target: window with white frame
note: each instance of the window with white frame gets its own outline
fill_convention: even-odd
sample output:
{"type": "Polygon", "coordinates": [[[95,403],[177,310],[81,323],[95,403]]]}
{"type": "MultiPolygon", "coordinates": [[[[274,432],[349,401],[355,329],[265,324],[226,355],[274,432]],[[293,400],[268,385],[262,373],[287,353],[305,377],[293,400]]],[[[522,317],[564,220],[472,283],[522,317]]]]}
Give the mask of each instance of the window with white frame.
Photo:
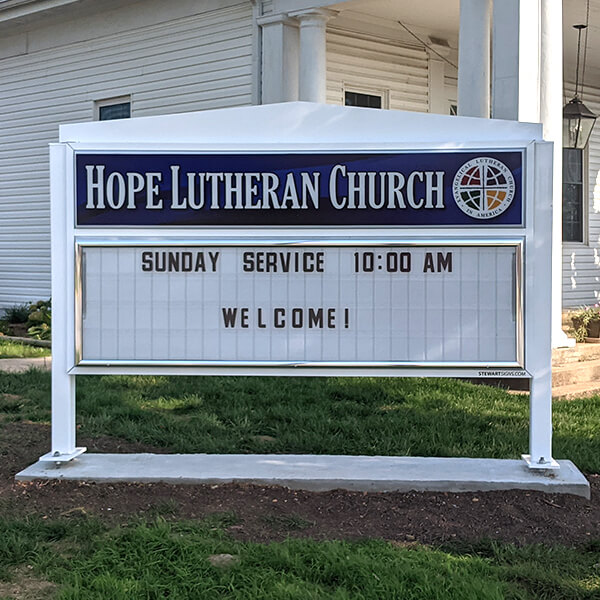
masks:
{"type": "Polygon", "coordinates": [[[381,109],[382,108],[387,108],[387,96],[385,92],[347,88],[344,88],[344,105],[349,106],[371,108],[381,109]]]}
{"type": "Polygon", "coordinates": [[[583,149],[563,148],[563,187],[562,210],[562,238],[564,242],[584,242],[584,234],[585,208],[584,201],[585,194],[584,177],[584,165],[585,155],[583,149]]]}
{"type": "Polygon", "coordinates": [[[131,100],[130,96],[124,96],[120,97],[96,101],[94,104],[95,114],[95,120],[102,121],[129,118],[131,117],[131,100]]]}

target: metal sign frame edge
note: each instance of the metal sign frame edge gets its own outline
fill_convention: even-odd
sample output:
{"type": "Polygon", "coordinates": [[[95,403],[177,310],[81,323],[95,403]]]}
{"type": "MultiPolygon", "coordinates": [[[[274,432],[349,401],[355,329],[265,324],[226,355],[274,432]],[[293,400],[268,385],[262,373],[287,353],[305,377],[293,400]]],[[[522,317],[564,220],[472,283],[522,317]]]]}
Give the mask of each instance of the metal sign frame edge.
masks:
{"type": "Polygon", "coordinates": [[[291,240],[287,238],[273,238],[257,240],[207,240],[200,238],[193,240],[178,238],[161,238],[160,242],[141,237],[128,239],[94,238],[76,237],[74,241],[75,247],[75,363],[69,373],[86,374],[86,367],[104,368],[106,373],[112,373],[113,369],[123,367],[136,368],[163,369],[171,367],[186,367],[191,373],[206,374],[219,374],[221,369],[226,368],[235,372],[236,367],[248,369],[254,367],[261,370],[253,374],[260,375],[265,367],[277,368],[278,375],[296,375],[309,369],[321,368],[321,375],[344,376],[355,376],[354,370],[360,368],[371,370],[386,369],[390,376],[404,376],[404,370],[413,371],[421,376],[428,376],[428,369],[455,369],[466,377],[482,377],[482,370],[503,369],[511,377],[529,377],[524,368],[523,309],[522,269],[523,265],[523,238],[475,238],[459,240],[455,238],[410,239],[354,238],[335,239],[331,237],[308,240],[291,240]],[[360,247],[371,248],[380,246],[393,247],[511,247],[515,249],[515,283],[513,300],[515,309],[516,361],[393,361],[331,361],[217,360],[161,360],[155,359],[115,360],[83,359],[83,308],[84,300],[83,275],[84,265],[82,253],[83,248],[112,247],[143,247],[147,246],[168,248],[182,246],[195,246],[199,248],[209,248],[213,246],[270,247],[282,246],[289,247],[360,247]],[[464,374],[468,368],[470,374],[464,374]]]}

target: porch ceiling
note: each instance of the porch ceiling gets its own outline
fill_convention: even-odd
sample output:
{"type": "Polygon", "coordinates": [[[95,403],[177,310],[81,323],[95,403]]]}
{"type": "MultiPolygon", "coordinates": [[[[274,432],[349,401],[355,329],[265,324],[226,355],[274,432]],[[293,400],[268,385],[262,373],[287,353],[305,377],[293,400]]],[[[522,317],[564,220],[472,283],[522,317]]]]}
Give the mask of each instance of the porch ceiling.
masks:
{"type": "MultiPolygon", "coordinates": [[[[449,40],[457,40],[459,26],[460,0],[419,0],[419,2],[407,2],[395,0],[347,0],[332,7],[344,11],[350,11],[390,22],[400,21],[418,31],[429,30],[433,33],[444,36],[449,40]]],[[[574,81],[575,77],[574,68],[577,50],[577,32],[572,26],[576,24],[585,23],[587,2],[583,0],[563,0],[564,14],[564,32],[565,80],[574,81]]],[[[586,83],[600,86],[600,0],[590,0],[590,12],[587,50],[586,83]]]]}
{"type": "Polygon", "coordinates": [[[400,20],[404,23],[423,28],[427,28],[440,33],[446,33],[454,38],[457,34],[459,27],[459,0],[421,0],[417,2],[400,2],[396,0],[350,0],[339,5],[342,10],[347,9],[368,14],[385,20],[400,20]]]}

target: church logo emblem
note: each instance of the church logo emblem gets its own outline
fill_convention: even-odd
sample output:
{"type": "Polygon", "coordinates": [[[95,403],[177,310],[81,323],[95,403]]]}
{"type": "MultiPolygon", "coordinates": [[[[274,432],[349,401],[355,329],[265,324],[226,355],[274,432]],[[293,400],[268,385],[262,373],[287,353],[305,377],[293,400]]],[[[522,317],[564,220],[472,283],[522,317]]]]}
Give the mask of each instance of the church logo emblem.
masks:
{"type": "Polygon", "coordinates": [[[515,180],[509,168],[501,161],[488,157],[481,157],[466,162],[458,171],[454,179],[452,188],[455,202],[462,212],[476,219],[492,219],[506,211],[510,206],[515,196],[515,180]]]}

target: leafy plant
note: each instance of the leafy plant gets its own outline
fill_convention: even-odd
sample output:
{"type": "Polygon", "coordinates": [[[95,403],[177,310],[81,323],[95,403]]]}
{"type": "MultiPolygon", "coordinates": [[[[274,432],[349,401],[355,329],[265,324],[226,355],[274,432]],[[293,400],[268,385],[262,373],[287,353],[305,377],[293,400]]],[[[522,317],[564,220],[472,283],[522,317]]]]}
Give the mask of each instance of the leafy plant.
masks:
{"type": "Polygon", "coordinates": [[[49,340],[51,337],[51,299],[47,300],[41,300],[30,305],[27,323],[27,333],[33,338],[43,340],[49,340]]]}
{"type": "Polygon", "coordinates": [[[5,313],[4,320],[11,324],[16,324],[27,323],[29,316],[30,308],[28,304],[17,304],[5,309],[5,313]]]}
{"type": "Polygon", "coordinates": [[[600,323],[600,304],[596,304],[593,306],[586,306],[572,314],[571,318],[574,330],[575,337],[578,342],[583,342],[587,336],[588,338],[591,324],[600,323]]]}

